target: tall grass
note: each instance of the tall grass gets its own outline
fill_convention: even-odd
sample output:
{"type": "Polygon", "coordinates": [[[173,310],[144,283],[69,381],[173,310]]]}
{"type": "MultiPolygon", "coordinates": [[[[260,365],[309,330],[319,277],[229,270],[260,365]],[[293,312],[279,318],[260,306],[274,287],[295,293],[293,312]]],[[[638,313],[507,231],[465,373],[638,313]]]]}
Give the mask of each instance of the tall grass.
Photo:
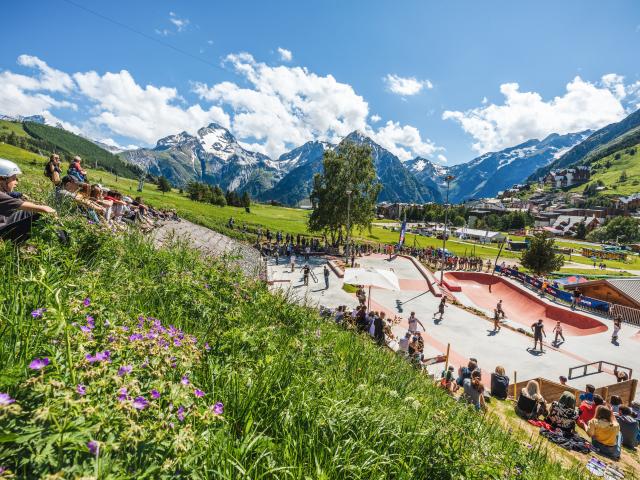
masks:
{"type": "Polygon", "coordinates": [[[542,445],[531,448],[490,419],[452,400],[404,361],[362,337],[321,320],[315,312],[290,303],[220,263],[205,261],[181,244],[157,252],[148,241],[135,233],[118,237],[75,219],[62,221],[72,240],[65,246],[58,242],[53,225],[45,225],[36,238],[20,248],[0,242],[0,392],[8,393],[17,402],[0,410],[0,464],[22,478],[40,478],[58,473],[63,478],[303,478],[405,479],[414,478],[580,478],[579,470],[565,470],[548,459],[542,445]],[[126,342],[115,326],[137,331],[140,315],[155,318],[198,337],[197,350],[187,351],[170,367],[161,361],[163,353],[148,357],[138,344],[126,342]],[[115,400],[116,389],[127,385],[130,390],[158,384],[168,393],[159,402],[140,413],[115,400]],[[98,367],[85,365],[84,354],[106,348],[113,348],[113,363],[98,367]],[[192,385],[207,393],[203,399],[187,400],[179,380],[183,370],[188,373],[192,385]],[[39,373],[26,368],[31,359],[49,357],[52,363],[39,373]],[[192,402],[185,422],[172,419],[179,402],[192,402]],[[224,414],[212,420],[206,408],[215,401],[224,402],[224,414]],[[95,318],[96,326],[89,337],[79,329],[87,314],[95,318]],[[135,366],[131,376],[120,377],[114,372],[124,360],[135,366]],[[88,440],[97,440],[101,447],[97,457],[87,449],[88,440]],[[86,384],[88,395],[79,397],[75,390],[80,379],[86,384]],[[151,369],[138,368],[144,357],[155,367],[151,369]],[[41,318],[30,315],[37,308],[47,308],[41,318]],[[90,307],[83,306],[82,299],[90,297],[90,307]]]}

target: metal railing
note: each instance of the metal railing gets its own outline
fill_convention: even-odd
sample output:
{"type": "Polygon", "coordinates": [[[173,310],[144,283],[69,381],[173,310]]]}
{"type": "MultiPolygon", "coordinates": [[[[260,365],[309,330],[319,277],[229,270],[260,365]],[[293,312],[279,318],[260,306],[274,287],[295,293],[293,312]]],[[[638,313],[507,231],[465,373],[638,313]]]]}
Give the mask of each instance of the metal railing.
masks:
{"type": "Polygon", "coordinates": [[[640,326],[640,310],[633,308],[616,304],[611,304],[610,310],[610,314],[611,318],[615,318],[616,316],[620,315],[622,321],[636,326],[640,326]]]}
{"type": "Polygon", "coordinates": [[[585,376],[598,374],[604,372],[614,374],[621,370],[627,371],[628,379],[631,379],[633,370],[631,368],[620,365],[606,361],[597,361],[569,368],[568,380],[584,377],[585,376]],[[603,364],[608,365],[614,367],[612,371],[607,371],[607,369],[603,369],[603,364]],[[582,369],[582,374],[574,376],[573,374],[574,370],[579,370],[582,369]],[[597,371],[588,372],[589,367],[596,366],[597,364],[597,371]]]}

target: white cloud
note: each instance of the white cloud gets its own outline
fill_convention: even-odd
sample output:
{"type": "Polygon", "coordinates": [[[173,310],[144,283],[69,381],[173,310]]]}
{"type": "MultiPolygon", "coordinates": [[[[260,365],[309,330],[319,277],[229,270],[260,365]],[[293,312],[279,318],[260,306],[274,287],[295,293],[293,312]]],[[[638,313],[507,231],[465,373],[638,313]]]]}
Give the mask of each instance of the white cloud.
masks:
{"type": "Polygon", "coordinates": [[[187,28],[190,23],[190,20],[186,18],[179,18],[174,12],[170,12],[169,15],[169,20],[176,28],[178,32],[182,32],[183,31],[187,28]]]}
{"type": "Polygon", "coordinates": [[[111,132],[152,145],[159,138],[182,131],[194,132],[199,128],[211,122],[216,122],[224,126],[229,126],[229,118],[220,107],[214,106],[205,111],[198,103],[184,108],[176,104],[180,99],[176,89],[167,87],[157,87],[152,85],[140,86],[125,69],[117,73],[106,72],[103,76],[93,71],[82,73],[76,73],[73,77],[77,84],[79,93],[88,98],[93,104],[98,113],[89,119],[94,125],[107,127],[111,132]]]}
{"type": "Polygon", "coordinates": [[[281,60],[285,62],[289,62],[292,61],[292,52],[289,50],[279,47],[277,50],[281,60]]]}
{"type": "Polygon", "coordinates": [[[589,129],[598,129],[610,123],[621,120],[628,112],[621,101],[631,93],[630,88],[623,85],[623,78],[614,74],[607,74],[597,83],[586,82],[578,76],[566,85],[566,92],[546,102],[538,92],[521,92],[517,83],[508,83],[500,85],[500,90],[505,98],[503,105],[490,104],[464,111],[445,111],[441,118],[455,120],[474,139],[473,148],[480,153],[500,150],[520,143],[533,138],[543,138],[552,133],[564,134],[589,129]]]}
{"type": "Polygon", "coordinates": [[[410,96],[418,94],[425,88],[429,89],[433,88],[433,84],[428,80],[419,80],[414,77],[401,77],[395,74],[387,74],[383,79],[383,80],[387,86],[387,89],[393,93],[404,96],[410,96]]]}
{"type": "Polygon", "coordinates": [[[446,163],[448,160],[446,156],[442,154],[438,154],[437,157],[438,160],[443,163],[446,163]]]}
{"type": "Polygon", "coordinates": [[[416,128],[391,121],[374,129],[367,121],[374,123],[381,121],[380,115],[370,115],[369,106],[363,97],[357,94],[351,85],[337,81],[332,75],[317,75],[303,67],[271,66],[256,61],[249,53],[228,55],[224,61],[248,86],[225,81],[212,85],[194,84],[194,90],[206,103],[188,103],[175,88],[138,84],[128,71],[99,73],[92,71],[69,74],[52,68],[36,57],[20,56],[20,65],[35,70],[30,76],[0,70],[0,113],[11,115],[43,114],[49,122],[62,124],[67,129],[120,146],[132,142],[151,146],[160,138],[183,131],[192,133],[213,121],[229,128],[245,147],[275,157],[310,140],[318,139],[335,143],[354,130],[362,131],[403,159],[429,154],[442,149],[422,137],[416,128]],[[70,99],[81,104],[79,127],[59,119],[52,110],[77,107],[70,99]]]}
{"type": "Polygon", "coordinates": [[[376,131],[369,129],[365,132],[378,143],[396,155],[401,160],[407,160],[417,156],[428,156],[443,148],[435,146],[431,141],[427,139],[423,141],[417,128],[407,125],[403,126],[396,122],[387,121],[385,125],[376,131]]]}

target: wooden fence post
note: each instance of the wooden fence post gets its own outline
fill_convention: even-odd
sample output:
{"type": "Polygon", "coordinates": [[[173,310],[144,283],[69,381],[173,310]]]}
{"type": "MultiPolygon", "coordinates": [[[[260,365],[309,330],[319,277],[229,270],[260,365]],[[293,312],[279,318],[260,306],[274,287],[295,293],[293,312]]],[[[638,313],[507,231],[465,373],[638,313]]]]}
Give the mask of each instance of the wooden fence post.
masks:
{"type": "Polygon", "coordinates": [[[632,379],[631,382],[631,387],[630,391],[628,404],[630,404],[634,401],[636,394],[638,382],[638,379],[632,379]]]}
{"type": "Polygon", "coordinates": [[[450,343],[447,344],[446,356],[444,372],[445,372],[445,379],[447,376],[448,369],[449,363],[450,345],[450,343]]]}

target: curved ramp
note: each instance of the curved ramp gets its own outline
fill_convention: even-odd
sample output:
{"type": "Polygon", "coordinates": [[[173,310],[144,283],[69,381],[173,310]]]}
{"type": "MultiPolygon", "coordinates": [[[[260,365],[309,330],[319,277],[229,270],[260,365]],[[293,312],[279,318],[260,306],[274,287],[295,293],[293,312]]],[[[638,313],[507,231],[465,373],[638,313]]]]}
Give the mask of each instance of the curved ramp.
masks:
{"type": "Polygon", "coordinates": [[[447,284],[454,287],[453,291],[457,291],[463,294],[479,308],[493,310],[501,298],[503,302],[503,310],[510,321],[529,330],[532,324],[540,318],[543,320],[547,336],[552,338],[552,330],[558,320],[562,323],[564,335],[575,336],[590,335],[607,331],[608,327],[599,320],[569,309],[548,304],[533,293],[520,288],[500,277],[476,272],[446,272],[444,276],[447,284]]]}

